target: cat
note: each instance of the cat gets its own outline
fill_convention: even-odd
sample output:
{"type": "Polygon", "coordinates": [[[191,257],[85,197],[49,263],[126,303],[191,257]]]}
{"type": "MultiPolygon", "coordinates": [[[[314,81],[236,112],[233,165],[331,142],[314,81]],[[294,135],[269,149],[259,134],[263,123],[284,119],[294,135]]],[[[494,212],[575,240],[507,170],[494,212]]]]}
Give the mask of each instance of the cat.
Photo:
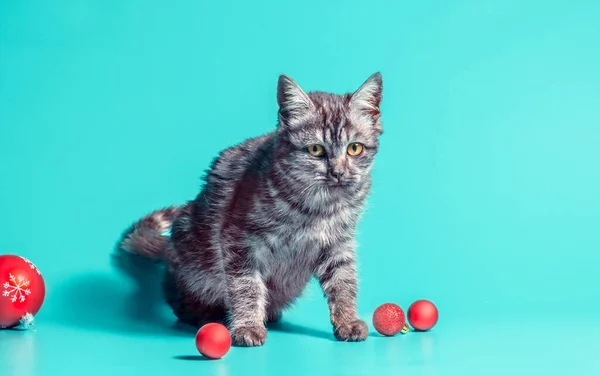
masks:
{"type": "Polygon", "coordinates": [[[120,251],[165,265],[164,298],[180,321],[196,326],[211,322],[220,322],[229,327],[233,346],[262,346],[267,339],[267,324],[280,321],[283,311],[296,301],[312,277],[316,278],[328,303],[333,334],[338,341],[364,341],[368,335],[368,328],[357,312],[357,275],[355,231],[372,184],[371,174],[382,131],[380,106],[383,88],[382,75],[378,72],[369,77],[355,92],[343,94],[315,91],[306,93],[291,77],[279,75],[277,88],[278,120],[274,131],[244,141],[220,152],[203,178],[204,186],[194,199],[184,204],[156,210],[144,216],[126,230],[119,244],[120,251]]]}

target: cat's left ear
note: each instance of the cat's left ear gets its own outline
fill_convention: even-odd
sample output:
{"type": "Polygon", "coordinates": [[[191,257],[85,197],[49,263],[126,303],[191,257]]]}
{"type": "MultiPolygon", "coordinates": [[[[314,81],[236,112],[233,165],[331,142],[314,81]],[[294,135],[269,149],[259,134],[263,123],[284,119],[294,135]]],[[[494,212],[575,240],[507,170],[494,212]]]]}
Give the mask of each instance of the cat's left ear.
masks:
{"type": "Polygon", "coordinates": [[[377,121],[380,116],[380,106],[382,98],[383,84],[382,76],[380,72],[377,72],[370,76],[361,86],[361,87],[352,94],[350,102],[350,107],[362,115],[368,115],[373,120],[377,121]]]}
{"type": "Polygon", "coordinates": [[[279,107],[279,111],[280,123],[291,126],[301,122],[312,110],[314,105],[309,97],[293,79],[286,75],[281,75],[278,80],[277,95],[277,100],[279,107]]]}

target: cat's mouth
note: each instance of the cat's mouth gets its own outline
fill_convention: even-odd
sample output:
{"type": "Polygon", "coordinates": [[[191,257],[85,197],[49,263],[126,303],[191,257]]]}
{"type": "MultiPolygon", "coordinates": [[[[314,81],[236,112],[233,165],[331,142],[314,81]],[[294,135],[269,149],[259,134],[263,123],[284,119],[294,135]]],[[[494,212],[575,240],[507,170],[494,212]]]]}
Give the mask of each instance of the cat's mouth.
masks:
{"type": "Polygon", "coordinates": [[[347,188],[350,184],[352,182],[343,180],[339,181],[335,180],[330,180],[327,185],[329,188],[334,189],[340,189],[347,188]]]}
{"type": "Polygon", "coordinates": [[[339,190],[347,188],[351,186],[355,183],[355,179],[344,179],[340,180],[328,178],[317,178],[317,180],[321,181],[326,188],[334,190],[339,190]]]}

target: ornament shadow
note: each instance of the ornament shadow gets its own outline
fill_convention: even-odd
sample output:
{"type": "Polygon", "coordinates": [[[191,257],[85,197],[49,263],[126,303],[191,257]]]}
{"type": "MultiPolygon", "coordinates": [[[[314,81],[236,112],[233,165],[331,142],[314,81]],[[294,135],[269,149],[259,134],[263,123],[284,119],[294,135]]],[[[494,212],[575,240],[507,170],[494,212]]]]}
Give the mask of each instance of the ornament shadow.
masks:
{"type": "Polygon", "coordinates": [[[176,356],[173,356],[173,359],[179,360],[196,361],[211,361],[214,359],[210,359],[205,357],[201,355],[180,355],[176,356]]]}

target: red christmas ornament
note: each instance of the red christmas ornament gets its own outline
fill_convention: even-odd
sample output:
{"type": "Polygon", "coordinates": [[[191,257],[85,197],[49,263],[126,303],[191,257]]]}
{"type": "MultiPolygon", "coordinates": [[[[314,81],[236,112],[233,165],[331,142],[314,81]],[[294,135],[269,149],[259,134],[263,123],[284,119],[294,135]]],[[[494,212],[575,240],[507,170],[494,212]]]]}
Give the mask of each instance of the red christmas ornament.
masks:
{"type": "Polygon", "coordinates": [[[33,321],[35,316],[41,307],[45,296],[45,284],[40,272],[34,264],[26,258],[14,255],[0,255],[0,328],[5,328],[17,326],[21,324],[31,329],[34,329],[33,321]]]}
{"type": "Polygon", "coordinates": [[[218,359],[224,356],[229,351],[232,342],[230,334],[228,330],[224,325],[217,323],[208,323],[201,327],[197,332],[195,340],[196,346],[199,352],[204,356],[211,359],[218,359]]]}
{"type": "Polygon", "coordinates": [[[397,305],[393,303],[386,303],[379,306],[373,313],[373,327],[381,334],[387,336],[393,336],[400,332],[405,333],[409,330],[406,324],[404,311],[397,305]]]}
{"type": "Polygon", "coordinates": [[[436,306],[430,301],[422,299],[424,300],[419,300],[412,303],[407,312],[408,320],[411,326],[415,329],[419,331],[426,331],[434,327],[438,320],[439,314],[436,306]]]}

